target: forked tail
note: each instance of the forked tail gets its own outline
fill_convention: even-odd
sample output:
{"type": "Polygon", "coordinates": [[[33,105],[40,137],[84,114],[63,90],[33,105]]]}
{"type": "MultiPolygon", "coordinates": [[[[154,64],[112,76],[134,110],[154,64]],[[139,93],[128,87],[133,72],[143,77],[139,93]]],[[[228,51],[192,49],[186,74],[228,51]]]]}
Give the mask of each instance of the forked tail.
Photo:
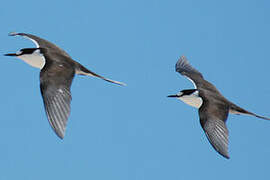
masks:
{"type": "Polygon", "coordinates": [[[267,120],[270,120],[270,118],[258,115],[254,113],[248,111],[234,104],[231,104],[230,109],[230,113],[235,114],[243,114],[255,116],[255,117],[267,120]]]}
{"type": "Polygon", "coordinates": [[[97,77],[111,83],[117,84],[122,86],[126,86],[126,84],[121,82],[109,79],[99,75],[89,70],[80,64],[78,62],[77,66],[78,64],[78,67],[76,71],[76,74],[91,76],[97,77]]]}

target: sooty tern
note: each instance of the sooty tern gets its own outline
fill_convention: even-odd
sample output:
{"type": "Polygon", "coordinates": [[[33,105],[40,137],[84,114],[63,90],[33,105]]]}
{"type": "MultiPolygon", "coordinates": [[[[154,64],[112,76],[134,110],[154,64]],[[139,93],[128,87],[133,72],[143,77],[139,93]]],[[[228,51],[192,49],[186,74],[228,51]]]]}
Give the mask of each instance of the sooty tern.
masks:
{"type": "Polygon", "coordinates": [[[218,91],[214,85],[204,79],[201,73],[191,66],[187,60],[183,55],[176,64],[175,68],[177,72],[186,77],[193,83],[195,89],[188,89],[180,91],[177,95],[170,95],[167,97],[174,97],[181,100],[185,103],[189,105],[199,109],[200,123],[209,141],[215,150],[224,157],[229,159],[228,148],[228,130],[225,124],[229,113],[234,114],[242,114],[251,115],[263,119],[270,120],[269,118],[257,115],[242,108],[236,105],[228,100],[218,91]]]}
{"type": "Polygon", "coordinates": [[[70,110],[71,96],[70,88],[75,74],[82,75],[92,76],[97,77],[109,82],[121,85],[124,85],[124,83],[108,79],[93,72],[89,70],[83,66],[79,63],[75,61],[63,50],[54,44],[48,41],[36,36],[31,34],[21,33],[10,33],[9,36],[22,36],[31,40],[36,44],[36,48],[26,48],[22,49],[15,53],[4,54],[7,56],[13,56],[21,59],[33,67],[41,69],[40,74],[40,88],[43,99],[45,109],[47,117],[51,126],[57,135],[62,139],[64,138],[65,131],[68,118],[70,114],[70,110]]]}

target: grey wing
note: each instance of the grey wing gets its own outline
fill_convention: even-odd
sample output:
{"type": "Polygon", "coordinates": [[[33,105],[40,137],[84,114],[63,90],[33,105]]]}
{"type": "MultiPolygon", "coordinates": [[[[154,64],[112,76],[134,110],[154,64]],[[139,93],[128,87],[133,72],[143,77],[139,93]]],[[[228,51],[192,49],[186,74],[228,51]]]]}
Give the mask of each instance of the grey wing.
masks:
{"type": "Polygon", "coordinates": [[[225,104],[219,103],[208,103],[206,102],[201,106],[199,110],[200,122],[203,129],[210,143],[216,151],[224,157],[229,159],[228,148],[228,137],[229,133],[225,123],[228,116],[228,113],[229,109],[225,104]]]}
{"type": "Polygon", "coordinates": [[[54,44],[46,40],[31,34],[24,33],[20,33],[12,32],[8,34],[10,35],[8,36],[22,36],[32,41],[36,46],[38,48],[40,47],[50,49],[52,51],[53,49],[56,50],[60,51],[63,55],[70,57],[65,51],[54,44]]]}
{"type": "Polygon", "coordinates": [[[204,129],[206,135],[209,141],[215,150],[224,157],[229,159],[228,148],[228,130],[226,126],[225,122],[219,119],[208,119],[204,125],[203,129],[204,129]]]}
{"type": "Polygon", "coordinates": [[[45,109],[47,117],[51,126],[57,135],[62,139],[64,138],[67,121],[70,114],[70,110],[71,96],[70,91],[64,87],[59,87],[57,88],[53,87],[49,87],[45,90],[41,85],[41,90],[45,109]]]}
{"type": "Polygon", "coordinates": [[[196,89],[200,82],[204,81],[203,78],[202,74],[190,65],[186,57],[185,56],[181,56],[179,60],[177,62],[175,66],[176,73],[177,72],[178,72],[182,75],[186,77],[192,82],[196,89]]]}
{"type": "Polygon", "coordinates": [[[40,74],[40,87],[46,113],[48,119],[51,126],[57,135],[62,139],[64,138],[66,126],[67,124],[68,118],[70,114],[70,105],[72,97],[71,98],[70,88],[74,75],[74,69],[68,68],[63,64],[60,66],[54,65],[50,67],[43,68],[40,74]]]}

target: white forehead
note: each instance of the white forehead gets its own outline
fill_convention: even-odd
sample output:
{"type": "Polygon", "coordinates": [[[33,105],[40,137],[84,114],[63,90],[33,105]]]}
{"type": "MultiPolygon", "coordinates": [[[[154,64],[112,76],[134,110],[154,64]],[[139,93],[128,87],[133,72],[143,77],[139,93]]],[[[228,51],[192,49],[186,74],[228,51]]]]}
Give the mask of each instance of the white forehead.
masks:
{"type": "Polygon", "coordinates": [[[22,54],[22,51],[20,50],[16,52],[16,55],[18,55],[22,54]]]}

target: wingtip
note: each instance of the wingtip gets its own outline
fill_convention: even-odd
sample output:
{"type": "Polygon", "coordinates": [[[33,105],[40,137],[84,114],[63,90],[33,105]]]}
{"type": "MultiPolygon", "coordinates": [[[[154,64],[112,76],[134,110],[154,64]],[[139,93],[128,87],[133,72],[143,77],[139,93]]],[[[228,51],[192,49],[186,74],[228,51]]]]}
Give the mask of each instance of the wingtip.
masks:
{"type": "Polygon", "coordinates": [[[53,129],[55,133],[57,136],[58,137],[62,140],[64,139],[65,133],[65,128],[63,129],[54,129],[54,126],[53,129]]]}
{"type": "Polygon", "coordinates": [[[183,55],[179,57],[181,58],[178,59],[178,62],[183,61],[189,62],[188,61],[186,57],[186,56],[183,55]]]}
{"type": "Polygon", "coordinates": [[[228,153],[222,154],[220,153],[224,158],[229,159],[230,159],[230,157],[228,153]]]}
{"type": "Polygon", "coordinates": [[[63,133],[56,133],[56,134],[62,141],[64,138],[65,134],[63,133]]]}
{"type": "Polygon", "coordinates": [[[183,63],[188,63],[188,61],[186,57],[186,56],[183,55],[181,56],[180,57],[176,63],[175,66],[175,71],[178,72],[183,63]]]}
{"type": "Polygon", "coordinates": [[[186,56],[182,55],[182,57],[181,55],[179,59],[186,59],[186,56]]]}
{"type": "Polygon", "coordinates": [[[20,36],[24,36],[28,34],[24,33],[19,33],[15,32],[11,32],[7,34],[10,36],[15,36],[19,35],[20,36]]]}
{"type": "Polygon", "coordinates": [[[127,84],[125,83],[119,82],[119,85],[123,86],[127,86],[127,84]]]}
{"type": "Polygon", "coordinates": [[[178,62],[183,61],[188,61],[186,57],[186,56],[183,55],[179,57],[181,58],[178,59],[178,62]]]}
{"type": "Polygon", "coordinates": [[[228,154],[228,149],[226,150],[219,150],[214,147],[214,148],[218,154],[219,154],[223,157],[227,159],[230,159],[229,152],[228,154]]]}
{"type": "Polygon", "coordinates": [[[10,32],[9,34],[8,32],[8,36],[15,36],[19,34],[19,33],[14,32],[10,32]]]}
{"type": "MultiPolygon", "coordinates": [[[[230,159],[229,152],[228,154],[228,149],[224,150],[215,149],[217,148],[215,147],[211,144],[214,148],[217,153],[223,157],[227,159],[230,159]]],[[[210,141],[210,143],[211,143],[211,142],[210,141]]]]}

